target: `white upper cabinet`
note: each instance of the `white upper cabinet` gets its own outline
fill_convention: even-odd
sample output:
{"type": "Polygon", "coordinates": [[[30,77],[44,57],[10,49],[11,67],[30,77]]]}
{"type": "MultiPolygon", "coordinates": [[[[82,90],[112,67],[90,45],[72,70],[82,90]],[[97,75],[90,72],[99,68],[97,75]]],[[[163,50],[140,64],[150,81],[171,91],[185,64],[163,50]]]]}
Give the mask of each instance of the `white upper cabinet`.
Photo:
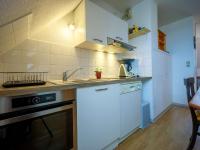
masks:
{"type": "Polygon", "coordinates": [[[86,38],[87,40],[95,42],[106,45],[107,43],[107,37],[106,35],[107,31],[107,27],[108,21],[106,17],[109,14],[105,10],[93,3],[89,1],[86,1],[86,20],[86,38]]]}
{"type": "Polygon", "coordinates": [[[111,14],[108,15],[109,19],[107,20],[109,20],[109,24],[108,29],[109,27],[108,33],[108,37],[113,38],[113,39],[127,43],[128,43],[128,23],[115,16],[111,14]]]}
{"type": "Polygon", "coordinates": [[[107,44],[107,37],[109,37],[120,41],[127,42],[128,42],[128,24],[124,21],[110,13],[105,10],[99,6],[89,0],[83,0],[79,6],[78,6],[74,12],[75,23],[76,29],[77,27],[76,36],[76,42],[77,47],[96,50],[100,50],[104,49],[107,44]]]}

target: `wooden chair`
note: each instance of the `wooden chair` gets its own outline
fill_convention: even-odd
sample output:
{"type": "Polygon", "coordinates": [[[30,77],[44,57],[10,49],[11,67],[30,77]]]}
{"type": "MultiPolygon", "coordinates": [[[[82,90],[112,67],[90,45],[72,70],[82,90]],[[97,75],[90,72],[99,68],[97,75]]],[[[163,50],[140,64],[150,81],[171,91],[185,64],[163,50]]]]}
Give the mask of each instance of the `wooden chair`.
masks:
{"type": "Polygon", "coordinates": [[[197,76],[196,78],[197,90],[200,86],[200,76],[197,76]]]}
{"type": "MultiPolygon", "coordinates": [[[[200,123],[200,119],[198,113],[191,107],[189,107],[192,119],[193,128],[192,133],[192,137],[191,135],[189,146],[188,144],[187,150],[192,150],[194,147],[196,140],[198,134],[199,137],[200,133],[199,135],[198,130],[200,123]]],[[[185,83],[187,93],[187,97],[188,103],[190,102],[195,94],[195,90],[194,85],[195,87],[195,82],[194,78],[188,78],[184,80],[184,85],[185,83]]]]}

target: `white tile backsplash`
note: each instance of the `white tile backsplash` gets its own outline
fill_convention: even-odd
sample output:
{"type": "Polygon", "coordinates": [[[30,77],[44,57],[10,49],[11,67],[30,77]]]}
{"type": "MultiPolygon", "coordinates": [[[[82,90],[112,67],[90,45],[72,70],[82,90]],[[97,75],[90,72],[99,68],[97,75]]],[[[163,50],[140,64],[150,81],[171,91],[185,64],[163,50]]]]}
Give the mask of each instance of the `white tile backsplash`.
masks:
{"type": "Polygon", "coordinates": [[[48,54],[49,55],[51,51],[51,45],[47,43],[39,42],[38,41],[37,47],[38,53],[41,54],[48,54]]]}
{"type": "Polygon", "coordinates": [[[36,64],[31,63],[33,64],[29,63],[27,63],[29,64],[25,64],[25,70],[23,71],[33,72],[37,72],[38,70],[38,65],[36,64]]]}
{"type": "Polygon", "coordinates": [[[0,71],[34,71],[49,72],[48,78],[52,80],[55,79],[62,79],[62,75],[64,71],[68,70],[72,70],[80,67],[84,68],[82,70],[77,72],[72,78],[95,78],[95,71],[94,73],[96,67],[102,67],[103,71],[103,77],[110,77],[117,76],[118,72],[119,64],[115,55],[116,54],[112,54],[99,52],[89,50],[77,49],[73,47],[69,46],[63,46],[50,43],[32,40],[28,39],[13,49],[8,51],[0,56],[0,71]]]}
{"type": "Polygon", "coordinates": [[[103,71],[103,77],[110,77],[118,74],[119,63],[116,58],[115,54],[111,54],[76,48],[75,47],[76,42],[74,38],[76,33],[73,31],[67,32],[67,34],[64,32],[67,25],[66,18],[62,18],[54,20],[48,20],[52,21],[47,24],[38,24],[49,18],[50,14],[46,14],[46,18],[37,16],[39,12],[44,11],[44,9],[38,9],[38,13],[33,13],[33,18],[38,18],[37,22],[32,22],[29,15],[15,21],[0,28],[0,68],[1,71],[40,71],[49,72],[49,79],[62,79],[62,75],[65,70],[70,70],[82,67],[84,69],[76,73],[72,78],[89,78],[87,77],[95,78],[95,74],[94,72],[96,67],[102,67],[103,71]],[[5,44],[1,44],[2,43],[7,43],[5,44]]]}
{"type": "Polygon", "coordinates": [[[22,59],[21,51],[19,50],[11,50],[13,51],[8,51],[2,54],[2,59],[3,63],[6,63],[15,64],[19,63],[22,59]]]}
{"type": "Polygon", "coordinates": [[[21,64],[19,63],[15,64],[7,63],[3,63],[3,71],[8,72],[15,72],[19,71],[22,72],[26,70],[27,69],[25,64],[21,64]]]}

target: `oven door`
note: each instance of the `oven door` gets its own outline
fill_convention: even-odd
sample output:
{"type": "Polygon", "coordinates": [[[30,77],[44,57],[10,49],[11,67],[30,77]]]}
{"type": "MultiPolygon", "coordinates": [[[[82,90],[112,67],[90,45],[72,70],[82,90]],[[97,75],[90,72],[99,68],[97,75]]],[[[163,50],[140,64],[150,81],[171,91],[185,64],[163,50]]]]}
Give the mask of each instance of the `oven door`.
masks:
{"type": "Polygon", "coordinates": [[[35,113],[23,114],[23,115],[5,119],[0,121],[0,122],[5,125],[1,125],[0,130],[0,144],[1,150],[69,150],[73,148],[73,104],[69,105],[66,105],[49,109],[45,109],[41,111],[33,112],[35,113]]]}

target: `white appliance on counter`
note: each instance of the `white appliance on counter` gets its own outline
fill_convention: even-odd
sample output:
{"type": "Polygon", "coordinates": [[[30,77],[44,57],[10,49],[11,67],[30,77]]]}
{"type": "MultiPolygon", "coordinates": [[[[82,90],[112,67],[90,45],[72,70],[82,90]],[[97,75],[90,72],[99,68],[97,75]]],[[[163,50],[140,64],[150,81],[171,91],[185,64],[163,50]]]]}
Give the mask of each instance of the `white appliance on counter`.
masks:
{"type": "Polygon", "coordinates": [[[142,90],[142,82],[128,82],[130,83],[125,83],[121,84],[120,89],[120,140],[122,141],[131,134],[138,128],[140,127],[141,121],[141,108],[142,90]]]}

